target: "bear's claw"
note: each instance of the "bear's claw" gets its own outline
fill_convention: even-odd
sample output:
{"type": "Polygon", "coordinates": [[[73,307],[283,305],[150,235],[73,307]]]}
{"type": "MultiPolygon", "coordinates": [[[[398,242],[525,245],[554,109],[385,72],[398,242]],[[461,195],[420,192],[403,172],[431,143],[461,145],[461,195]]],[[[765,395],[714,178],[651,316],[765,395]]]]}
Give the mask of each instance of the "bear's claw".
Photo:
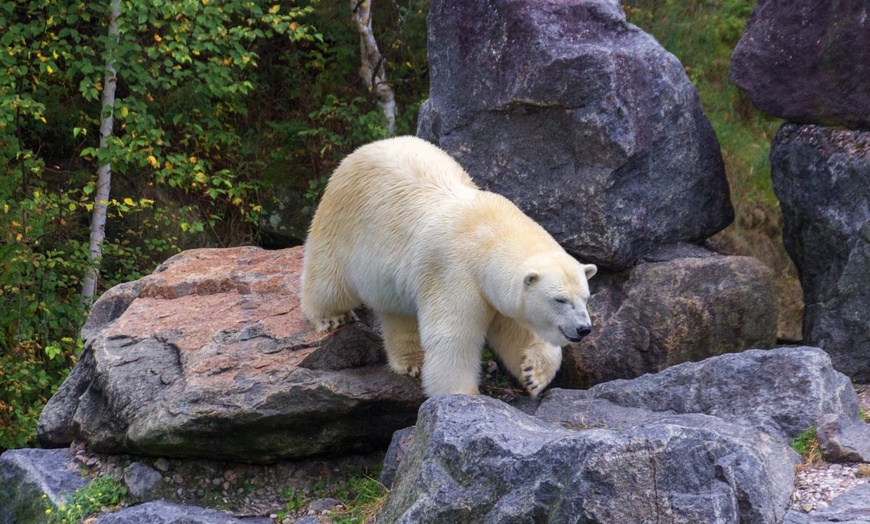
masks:
{"type": "Polygon", "coordinates": [[[318,320],[315,326],[317,332],[327,332],[332,331],[350,323],[358,321],[356,314],[352,311],[335,316],[318,320]]]}
{"type": "Polygon", "coordinates": [[[561,348],[555,348],[551,355],[548,351],[536,351],[527,353],[524,358],[521,367],[523,371],[523,380],[525,388],[534,399],[547,387],[554,377],[561,363],[561,348]],[[558,349],[558,353],[554,350],[558,349]]]}

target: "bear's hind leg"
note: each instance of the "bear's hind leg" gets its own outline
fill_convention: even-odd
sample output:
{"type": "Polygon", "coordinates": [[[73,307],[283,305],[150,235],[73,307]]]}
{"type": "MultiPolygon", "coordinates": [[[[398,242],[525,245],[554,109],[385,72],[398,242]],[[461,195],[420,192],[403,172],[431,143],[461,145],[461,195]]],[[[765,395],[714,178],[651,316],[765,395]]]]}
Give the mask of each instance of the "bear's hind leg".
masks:
{"type": "Polygon", "coordinates": [[[358,320],[353,310],[361,305],[361,301],[348,291],[348,286],[338,278],[326,279],[318,276],[318,271],[305,267],[302,278],[301,309],[306,317],[314,324],[315,330],[319,332],[330,331],[358,320]]]}
{"type": "Polygon", "coordinates": [[[562,360],[562,348],[552,345],[542,340],[536,335],[512,319],[498,314],[490,326],[487,334],[487,338],[492,348],[506,367],[516,378],[522,382],[532,397],[537,397],[552,380],[560,367],[562,360]]]}
{"type": "Polygon", "coordinates": [[[389,367],[395,372],[401,375],[408,375],[414,377],[419,377],[422,369],[424,357],[421,346],[417,320],[412,317],[383,313],[379,313],[389,367]]]}

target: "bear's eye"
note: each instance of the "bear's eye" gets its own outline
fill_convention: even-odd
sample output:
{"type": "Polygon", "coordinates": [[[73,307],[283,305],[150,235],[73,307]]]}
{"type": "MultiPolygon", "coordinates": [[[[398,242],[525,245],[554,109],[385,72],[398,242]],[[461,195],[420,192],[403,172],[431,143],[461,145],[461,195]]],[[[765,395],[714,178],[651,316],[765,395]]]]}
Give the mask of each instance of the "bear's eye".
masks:
{"type": "Polygon", "coordinates": [[[565,298],[558,297],[560,298],[555,298],[555,302],[559,303],[560,304],[567,304],[569,301],[565,298]]]}

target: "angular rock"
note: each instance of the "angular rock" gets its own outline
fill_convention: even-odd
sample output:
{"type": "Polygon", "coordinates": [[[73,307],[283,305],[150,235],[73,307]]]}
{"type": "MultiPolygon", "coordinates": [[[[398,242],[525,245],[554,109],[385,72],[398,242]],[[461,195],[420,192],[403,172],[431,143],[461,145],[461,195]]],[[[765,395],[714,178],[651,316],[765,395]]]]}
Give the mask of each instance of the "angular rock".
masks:
{"type": "Polygon", "coordinates": [[[862,421],[855,421],[841,414],[827,414],[819,420],[816,434],[821,452],[825,460],[829,462],[870,462],[870,425],[862,421]]]}
{"type": "Polygon", "coordinates": [[[133,462],[124,470],[124,482],[130,495],[136,500],[141,501],[153,500],[158,497],[157,492],[159,484],[163,481],[162,475],[155,469],[141,462],[133,462]]]}
{"type": "Polygon", "coordinates": [[[154,501],[123,509],[116,512],[104,514],[97,518],[94,524],[246,524],[265,524],[270,519],[238,519],[216,510],[175,504],[163,501],[154,501]]]}
{"type": "Polygon", "coordinates": [[[414,425],[395,432],[392,439],[389,447],[384,457],[382,470],[378,481],[389,490],[395,478],[396,470],[404,457],[413,439],[414,425]]]}
{"type": "Polygon", "coordinates": [[[418,381],[391,373],[385,366],[379,336],[367,322],[358,322],[327,335],[313,333],[298,308],[302,248],[269,251],[253,248],[191,250],[175,256],[145,278],[110,289],[94,305],[82,334],[86,347],[78,366],[46,407],[39,421],[38,436],[44,446],[66,445],[72,437],[83,440],[95,451],[176,457],[201,457],[263,463],[279,459],[362,451],[386,444],[395,430],[412,424],[423,397],[418,381]]]}
{"type": "Polygon", "coordinates": [[[743,36],[737,45],[731,59],[731,77],[747,94],[755,106],[763,112],[795,122],[846,126],[851,127],[870,126],[870,6],[867,1],[833,2],[826,0],[799,0],[791,2],[760,0],[743,36]]]}
{"type": "Polygon", "coordinates": [[[593,321],[593,332],[580,343],[570,346],[554,386],[581,388],[615,379],[636,377],[688,361],[696,361],[720,354],[773,346],[776,341],[776,312],[772,271],[753,258],[718,255],[696,246],[680,245],[656,250],[635,267],[625,272],[613,274],[602,271],[591,282],[594,292],[588,305],[593,321]]]}
{"type": "Polygon", "coordinates": [[[703,113],[697,93],[678,61],[650,36],[627,22],[617,0],[503,0],[482,3],[433,0],[429,6],[428,39],[431,86],[429,99],[420,110],[417,134],[452,154],[481,187],[505,195],[548,230],[573,256],[609,269],[624,269],[661,244],[705,239],[727,226],[734,219],[719,146],[711,125],[703,113]]]}
{"type": "Polygon", "coordinates": [[[70,464],[68,449],[45,450],[41,449],[19,449],[5,451],[0,457],[0,522],[7,524],[40,524],[45,522],[48,501],[59,507],[73,493],[87,484],[87,478],[83,478],[70,464]]]}
{"type": "Polygon", "coordinates": [[[804,343],[820,347],[830,353],[835,368],[862,383],[870,382],[870,235],[870,131],[853,131],[809,125],[784,124],[774,137],[771,149],[771,171],[774,187],[783,212],[783,239],[785,247],[798,269],[804,293],[804,343]]]}
{"type": "Polygon", "coordinates": [[[423,404],[408,452],[400,464],[395,481],[377,522],[402,523],[479,522],[502,523],[527,522],[690,522],[694,523],[735,522],[779,524],[784,516],[791,492],[796,454],[785,445],[764,434],[710,417],[666,415],[662,420],[647,419],[640,425],[611,430],[564,427],[531,417],[496,400],[477,396],[440,396],[423,404]]]}
{"type": "Polygon", "coordinates": [[[649,374],[633,380],[618,380],[597,385],[583,393],[593,398],[606,400],[623,407],[678,414],[701,413],[762,430],[787,442],[818,423],[826,414],[838,414],[851,423],[861,421],[857,396],[848,377],[834,370],[829,355],[819,348],[803,347],[783,347],[769,350],[753,350],[710,358],[701,362],[679,364],[656,374],[649,374]]]}

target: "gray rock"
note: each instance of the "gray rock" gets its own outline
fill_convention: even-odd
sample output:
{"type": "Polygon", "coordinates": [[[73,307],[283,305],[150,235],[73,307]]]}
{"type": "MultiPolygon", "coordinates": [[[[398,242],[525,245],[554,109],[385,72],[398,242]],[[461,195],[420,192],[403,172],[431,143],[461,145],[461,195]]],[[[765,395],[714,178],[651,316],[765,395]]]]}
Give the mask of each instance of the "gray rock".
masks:
{"type": "Polygon", "coordinates": [[[320,498],[322,499],[317,499],[311,502],[308,507],[308,511],[313,511],[317,513],[321,513],[332,510],[338,506],[343,505],[341,501],[334,498],[320,498]]]}
{"type": "Polygon", "coordinates": [[[46,519],[45,510],[49,508],[47,501],[59,506],[73,493],[87,484],[87,479],[82,477],[70,464],[68,449],[45,450],[41,449],[19,449],[4,451],[0,457],[0,524],[42,524],[46,519]]]}
{"type": "Polygon", "coordinates": [[[860,421],[860,413],[857,396],[848,377],[834,370],[829,356],[819,348],[801,347],[785,347],[767,350],[754,350],[718,356],[696,363],[686,363],[671,367],[659,373],[646,375],[633,380],[618,380],[597,385],[585,393],[593,398],[607,400],[621,406],[658,412],[679,413],[701,413],[760,429],[787,442],[817,423],[826,414],[839,414],[849,421],[860,421]]]}
{"type": "Polygon", "coordinates": [[[816,433],[820,449],[825,460],[829,462],[870,462],[870,426],[861,420],[857,421],[841,414],[827,414],[819,420],[816,433]]]}
{"type": "Polygon", "coordinates": [[[431,95],[420,111],[417,135],[438,145],[455,157],[481,187],[505,195],[545,228],[573,255],[611,269],[624,269],[661,244],[706,239],[732,222],[733,214],[719,146],[713,130],[700,105],[698,95],[678,60],[647,34],[627,22],[617,0],[572,1],[506,0],[479,2],[433,0],[430,5],[428,28],[431,95]]]}
{"type": "Polygon", "coordinates": [[[600,272],[591,282],[594,292],[588,306],[593,320],[593,332],[580,343],[569,346],[560,374],[554,382],[555,387],[582,388],[611,380],[634,378],[647,373],[660,371],[672,365],[752,348],[772,347],[776,341],[776,312],[772,271],[753,258],[719,255],[697,246],[678,245],[660,249],[651,253],[636,267],[621,273],[600,272]]]}
{"type": "Polygon", "coordinates": [[[407,449],[412,441],[414,430],[413,426],[396,431],[394,434],[383,461],[383,467],[379,478],[379,482],[388,489],[392,486],[398,466],[399,466],[407,453],[407,449]]]}
{"type": "Polygon", "coordinates": [[[796,122],[858,127],[870,125],[870,6],[867,0],[832,2],[828,0],[800,0],[789,2],[760,0],[744,34],[735,49],[731,59],[731,77],[746,93],[757,108],[772,115],[796,122]]]}
{"type": "Polygon", "coordinates": [[[864,483],[853,487],[833,500],[828,507],[805,514],[791,515],[797,512],[790,512],[784,524],[826,524],[830,523],[847,524],[870,524],[870,484],[864,483]]]}
{"type": "Polygon", "coordinates": [[[774,137],[771,150],[772,181],[783,212],[783,239],[785,247],[798,269],[804,293],[804,343],[820,347],[830,354],[835,368],[859,382],[870,381],[870,232],[870,131],[852,131],[808,125],[784,124],[774,137]]]}
{"type": "Polygon", "coordinates": [[[169,457],[196,457],[263,463],[322,454],[340,454],[370,450],[388,444],[394,430],[413,424],[423,397],[418,380],[396,375],[386,368],[379,336],[367,318],[329,334],[314,333],[298,308],[302,248],[274,251],[253,248],[190,250],[175,256],[144,279],[108,290],[95,304],[83,331],[85,349],[76,369],[43,410],[38,429],[39,440],[46,448],[67,445],[72,438],[84,441],[93,451],[169,457]]]}
{"type": "Polygon", "coordinates": [[[243,524],[246,520],[238,519],[216,510],[176,504],[163,501],[153,501],[120,510],[116,512],[104,514],[98,517],[93,524],[243,524]]]}
{"type": "Polygon", "coordinates": [[[477,396],[440,396],[423,404],[409,451],[399,467],[395,483],[376,522],[403,523],[479,522],[502,523],[531,522],[659,522],[710,523],[717,522],[780,523],[791,494],[796,455],[784,444],[753,430],[701,415],[668,416],[658,422],[647,418],[642,425],[615,430],[562,427],[524,414],[496,400],[477,396]]]}
{"type": "Polygon", "coordinates": [[[157,493],[159,486],[163,479],[162,475],[158,471],[143,463],[139,462],[132,462],[124,471],[124,481],[130,495],[135,499],[140,501],[158,498],[157,493]]]}

